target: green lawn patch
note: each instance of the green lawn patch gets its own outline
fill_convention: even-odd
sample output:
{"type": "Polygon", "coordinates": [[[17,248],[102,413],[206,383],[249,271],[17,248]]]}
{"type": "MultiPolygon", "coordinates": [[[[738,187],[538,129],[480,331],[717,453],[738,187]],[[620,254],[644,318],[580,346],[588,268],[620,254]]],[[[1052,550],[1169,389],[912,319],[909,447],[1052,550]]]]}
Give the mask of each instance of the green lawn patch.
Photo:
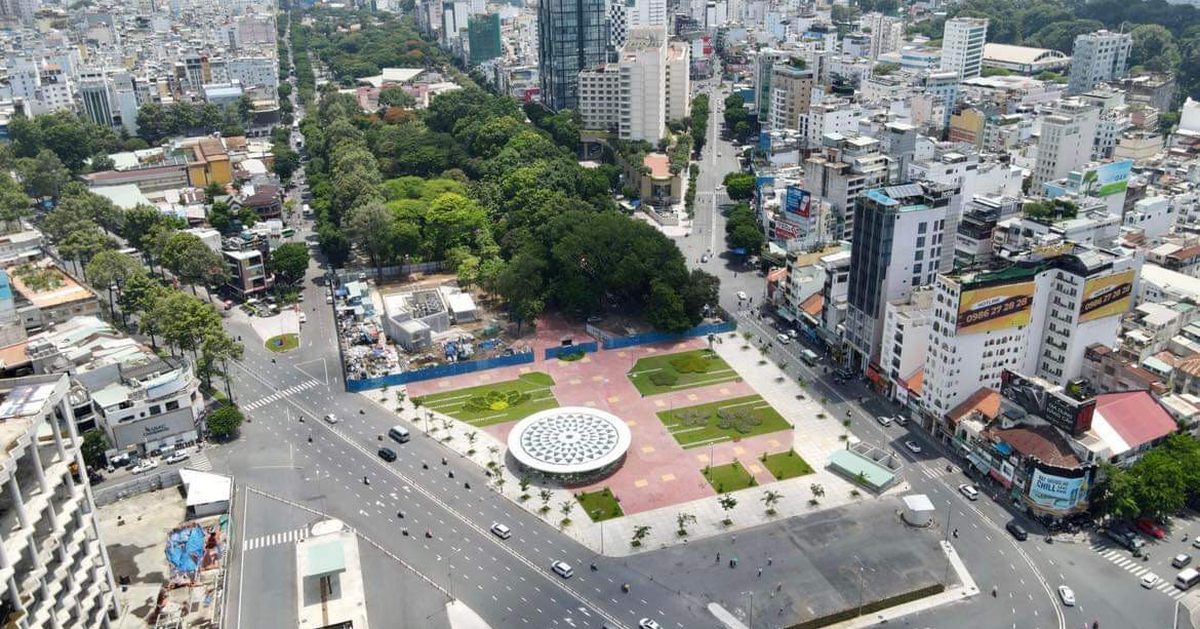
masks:
{"type": "Polygon", "coordinates": [[[627,375],[629,379],[643,396],[704,386],[735,380],[739,377],[730,366],[709,349],[701,349],[685,352],[646,357],[638,360],[627,375]]]}
{"type": "Polygon", "coordinates": [[[273,352],[280,353],[292,350],[299,346],[299,334],[283,334],[272,337],[265,342],[265,347],[273,352]]]}
{"type": "Polygon", "coordinates": [[[576,498],[586,513],[591,517],[592,521],[596,522],[619,517],[623,515],[619,502],[609,488],[605,487],[599,491],[577,494],[576,498]]]}
{"type": "Polygon", "coordinates": [[[683,448],[688,448],[790,429],[791,425],[759,395],[752,395],[699,405],[658,412],[657,416],[683,448]]]}
{"type": "Polygon", "coordinates": [[[734,463],[709,468],[701,473],[718,493],[726,493],[755,486],[756,482],[753,477],[740,463],[735,461],[734,463]]]}
{"type": "Polygon", "coordinates": [[[428,408],[440,412],[477,427],[481,427],[518,420],[538,411],[558,407],[559,403],[549,388],[555,384],[553,378],[546,373],[535,372],[521,375],[517,379],[416,397],[415,401],[428,408]]]}
{"type": "Polygon", "coordinates": [[[793,450],[767,455],[763,461],[764,465],[777,480],[784,480],[813,473],[814,471],[804,459],[793,450]]]}

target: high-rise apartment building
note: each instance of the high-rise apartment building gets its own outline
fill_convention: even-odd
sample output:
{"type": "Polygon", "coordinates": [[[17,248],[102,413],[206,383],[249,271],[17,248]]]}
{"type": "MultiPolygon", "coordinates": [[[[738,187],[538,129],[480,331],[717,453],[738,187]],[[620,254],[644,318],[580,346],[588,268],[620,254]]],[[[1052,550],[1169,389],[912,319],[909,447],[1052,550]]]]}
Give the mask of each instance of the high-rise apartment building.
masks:
{"type": "Polygon", "coordinates": [[[14,627],[41,628],[78,627],[92,629],[109,627],[108,613],[117,609],[116,586],[108,556],[101,539],[93,496],[85,474],[72,475],[71,467],[82,471],[84,464],[80,448],[82,439],[76,430],[72,408],[67,397],[71,384],[67,374],[55,374],[0,380],[0,439],[3,443],[0,468],[0,566],[0,598],[14,627]]]}
{"type": "Polygon", "coordinates": [[[834,216],[834,223],[831,228],[831,237],[835,240],[846,238],[851,230],[856,199],[866,191],[884,185],[888,181],[890,166],[890,157],[881,151],[881,143],[876,139],[864,136],[845,136],[841,134],[828,134],[821,138],[821,151],[809,157],[803,163],[805,188],[815,197],[813,203],[822,202],[830,205],[834,216]]]}
{"type": "Polygon", "coordinates": [[[1029,254],[1001,271],[940,274],[935,282],[934,319],[924,370],[922,407],[938,419],[982,387],[1000,388],[1003,370],[1034,375],[1063,386],[1081,375],[1086,347],[1096,343],[1116,345],[1121,315],[1128,309],[1141,264],[1141,255],[1076,246],[1069,253],[1029,254]]]}
{"type": "Polygon", "coordinates": [[[869,58],[875,60],[882,54],[898,51],[903,40],[903,20],[897,17],[887,16],[880,13],[868,13],[861,18],[862,27],[870,29],[870,37],[869,58]]]}
{"type": "Polygon", "coordinates": [[[1034,189],[1040,189],[1042,183],[1064,178],[1072,171],[1091,160],[1099,117],[1099,109],[1077,100],[1065,100],[1060,103],[1053,113],[1043,118],[1034,170],[1031,178],[1034,189]]]}
{"type": "Polygon", "coordinates": [[[932,284],[937,273],[947,270],[940,267],[943,250],[954,248],[954,234],[946,231],[946,220],[958,191],[954,186],[932,182],[923,181],[873,189],[858,197],[854,213],[848,299],[849,307],[845,324],[849,363],[852,369],[865,374],[870,367],[878,371],[886,303],[909,300],[915,288],[932,284]]]}
{"type": "Polygon", "coordinates": [[[1116,33],[1105,30],[1078,35],[1074,42],[1069,71],[1067,94],[1079,94],[1090,90],[1101,82],[1114,80],[1125,76],[1132,43],[1132,35],[1127,33],[1116,33]]]}
{"type": "Polygon", "coordinates": [[[941,70],[958,73],[960,80],[977,77],[981,72],[984,47],[989,20],[981,18],[959,17],[945,21],[942,46],[941,70]]]}
{"type": "Polygon", "coordinates": [[[538,48],[542,103],[553,111],[578,108],[578,80],[581,71],[604,63],[608,40],[606,0],[538,0],[538,48]]]}
{"type": "Polygon", "coordinates": [[[796,129],[804,133],[812,99],[812,94],[815,81],[814,74],[799,58],[792,58],[787,61],[774,63],[771,69],[771,76],[769,129],[796,129]]]}
{"type": "Polygon", "coordinates": [[[632,28],[627,34],[625,47],[619,52],[617,62],[599,65],[580,73],[578,79],[579,109],[584,129],[615,131],[621,140],[642,140],[655,143],[665,135],[668,116],[682,118],[688,110],[688,49],[686,44],[672,45],[668,43],[665,29],[658,27],[632,28]]]}
{"type": "Polygon", "coordinates": [[[108,80],[102,72],[90,71],[81,74],[78,89],[80,98],[83,103],[85,113],[88,119],[101,127],[112,128],[114,119],[112,101],[108,80]]]}
{"type": "Polygon", "coordinates": [[[666,66],[666,107],[668,120],[679,120],[686,119],[690,114],[691,99],[690,82],[691,46],[686,42],[677,42],[668,43],[666,66]]]}

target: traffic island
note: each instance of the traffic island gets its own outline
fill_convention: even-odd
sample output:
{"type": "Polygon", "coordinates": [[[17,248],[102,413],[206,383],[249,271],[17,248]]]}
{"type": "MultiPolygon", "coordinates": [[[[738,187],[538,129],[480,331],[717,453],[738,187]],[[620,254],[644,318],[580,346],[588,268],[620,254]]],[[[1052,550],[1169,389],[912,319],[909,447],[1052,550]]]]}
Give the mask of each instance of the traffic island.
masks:
{"type": "Polygon", "coordinates": [[[264,346],[269,350],[276,353],[283,353],[294,349],[299,346],[299,335],[292,333],[274,336],[268,339],[264,346]]]}

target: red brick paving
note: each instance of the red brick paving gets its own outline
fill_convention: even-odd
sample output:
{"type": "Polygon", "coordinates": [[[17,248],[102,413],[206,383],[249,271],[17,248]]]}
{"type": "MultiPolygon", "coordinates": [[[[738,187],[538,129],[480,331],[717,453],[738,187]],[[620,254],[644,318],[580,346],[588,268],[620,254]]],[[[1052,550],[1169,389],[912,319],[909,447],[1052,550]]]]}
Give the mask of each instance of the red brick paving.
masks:
{"type": "MultiPolygon", "coordinates": [[[[700,473],[711,457],[715,465],[727,464],[736,459],[752,472],[760,485],[772,482],[773,478],[757,459],[764,452],[772,453],[791,448],[793,432],[783,431],[720,444],[683,449],[655,415],[661,411],[754,394],[755,390],[744,382],[732,381],[643,398],[625,376],[638,358],[654,354],[679,352],[706,347],[706,341],[699,338],[592,353],[582,360],[570,362],[543,359],[544,348],[559,345],[563,337],[572,337],[577,343],[593,340],[578,326],[572,326],[558,317],[544,317],[539,323],[536,335],[526,339],[535,350],[535,363],[409,384],[409,395],[416,396],[514,379],[524,371],[541,371],[551,375],[557,384],[551,389],[561,405],[591,406],[611,412],[630,424],[632,443],[624,464],[618,471],[602,481],[572,489],[587,492],[607,486],[616,494],[626,515],[715,495],[714,491],[700,473]]],[[[490,426],[484,430],[505,442],[514,422],[490,426]]]]}

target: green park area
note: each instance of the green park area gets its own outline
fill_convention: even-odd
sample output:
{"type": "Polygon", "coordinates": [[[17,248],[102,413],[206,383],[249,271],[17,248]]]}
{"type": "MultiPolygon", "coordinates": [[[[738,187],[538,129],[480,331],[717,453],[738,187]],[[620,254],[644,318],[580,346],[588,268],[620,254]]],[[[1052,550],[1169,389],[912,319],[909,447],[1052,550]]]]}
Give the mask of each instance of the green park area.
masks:
{"type": "Polygon", "coordinates": [[[685,352],[646,357],[638,360],[627,376],[640,393],[644,396],[727,382],[738,378],[737,373],[724,361],[708,348],[685,352]]]}
{"type": "Polygon", "coordinates": [[[736,491],[756,485],[753,476],[736,460],[735,463],[707,468],[701,472],[717,493],[724,493],[736,491]]]}
{"type": "Polygon", "coordinates": [[[538,411],[558,407],[558,402],[550,389],[555,383],[552,377],[542,372],[533,372],[521,375],[516,379],[417,397],[414,401],[426,407],[477,427],[481,427],[519,420],[538,411]]]}
{"type": "Polygon", "coordinates": [[[793,450],[767,455],[761,459],[763,464],[777,480],[785,480],[813,473],[814,471],[804,459],[793,450]]]}
{"type": "Polygon", "coordinates": [[[676,440],[685,448],[702,446],[725,441],[790,429],[791,425],[759,395],[752,395],[660,412],[656,414],[676,440]]]}
{"type": "Polygon", "coordinates": [[[609,488],[606,487],[598,491],[576,494],[577,499],[583,509],[594,522],[620,517],[623,515],[620,505],[615,496],[609,488]]]}

